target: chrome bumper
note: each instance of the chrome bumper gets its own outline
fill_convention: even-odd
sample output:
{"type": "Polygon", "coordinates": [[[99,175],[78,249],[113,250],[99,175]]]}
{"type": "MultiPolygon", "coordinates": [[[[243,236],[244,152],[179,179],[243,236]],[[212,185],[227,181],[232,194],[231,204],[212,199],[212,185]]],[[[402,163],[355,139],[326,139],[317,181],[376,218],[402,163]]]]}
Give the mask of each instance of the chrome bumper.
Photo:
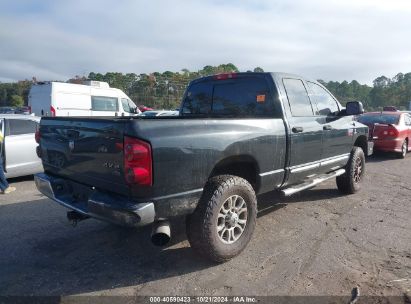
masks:
{"type": "Polygon", "coordinates": [[[60,178],[56,178],[43,173],[39,173],[34,176],[35,183],[38,190],[43,194],[63,206],[80,213],[88,216],[107,221],[124,226],[135,227],[143,226],[154,222],[155,218],[155,210],[153,202],[140,203],[136,203],[119,196],[103,193],[80,184],[60,178]],[[81,196],[73,194],[73,189],[80,189],[81,196]]]}

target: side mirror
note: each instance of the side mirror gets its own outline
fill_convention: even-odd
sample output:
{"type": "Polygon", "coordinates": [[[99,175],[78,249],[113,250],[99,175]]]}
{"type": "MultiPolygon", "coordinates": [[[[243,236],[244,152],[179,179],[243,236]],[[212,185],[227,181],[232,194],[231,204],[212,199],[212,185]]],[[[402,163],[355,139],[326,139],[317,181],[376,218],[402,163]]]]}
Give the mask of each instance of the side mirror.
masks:
{"type": "Polygon", "coordinates": [[[346,115],[359,115],[364,113],[364,108],[362,102],[357,101],[353,101],[351,102],[347,102],[346,107],[346,115]]]}

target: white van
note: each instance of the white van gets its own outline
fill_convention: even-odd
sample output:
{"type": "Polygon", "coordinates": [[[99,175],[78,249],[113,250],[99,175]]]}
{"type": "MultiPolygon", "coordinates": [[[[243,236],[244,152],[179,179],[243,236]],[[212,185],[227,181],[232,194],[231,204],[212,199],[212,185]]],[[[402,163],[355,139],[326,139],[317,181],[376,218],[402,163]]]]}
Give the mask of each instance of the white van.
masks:
{"type": "Polygon", "coordinates": [[[35,84],[31,87],[28,98],[28,105],[32,113],[38,116],[128,116],[140,114],[141,112],[130,98],[122,91],[118,89],[109,87],[108,83],[96,81],[86,81],[84,85],[58,82],[48,82],[35,84]]]}

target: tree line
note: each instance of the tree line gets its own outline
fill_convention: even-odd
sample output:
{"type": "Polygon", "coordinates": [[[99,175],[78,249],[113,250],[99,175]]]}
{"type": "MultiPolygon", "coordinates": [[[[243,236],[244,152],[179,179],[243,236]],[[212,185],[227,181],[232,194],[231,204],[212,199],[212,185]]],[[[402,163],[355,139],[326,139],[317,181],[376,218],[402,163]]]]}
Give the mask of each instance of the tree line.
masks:
{"type": "Polygon", "coordinates": [[[319,80],[343,105],[348,101],[357,100],[363,102],[365,109],[369,111],[374,110],[380,110],[385,106],[394,106],[398,109],[403,110],[408,110],[411,99],[411,73],[399,73],[392,78],[389,78],[385,76],[380,76],[373,81],[373,86],[363,85],[354,80],[349,83],[346,81],[341,82],[331,81],[327,82],[319,80]]]}
{"type": "MultiPolygon", "coordinates": [[[[188,83],[194,79],[205,76],[222,73],[239,72],[239,69],[232,63],[218,65],[217,67],[208,65],[199,71],[193,72],[187,69],[183,69],[179,72],[166,71],[162,73],[156,72],[149,74],[138,74],[131,73],[127,74],[117,73],[110,73],[103,74],[91,72],[88,76],[88,80],[105,81],[112,87],[116,87],[122,90],[138,105],[145,105],[157,109],[174,109],[179,107],[183,95],[188,83]]],[[[256,72],[263,71],[259,66],[252,71],[256,72]]]]}
{"type": "MultiPolygon", "coordinates": [[[[73,83],[81,83],[85,80],[105,81],[112,87],[121,89],[138,105],[144,105],[158,109],[173,109],[178,107],[187,85],[190,81],[199,77],[228,72],[239,72],[238,68],[231,63],[214,66],[208,65],[197,71],[191,71],[184,69],[178,72],[166,71],[162,73],[158,72],[147,74],[108,72],[104,74],[92,72],[86,77],[77,76],[66,81],[73,83]]],[[[411,100],[411,73],[399,73],[392,78],[381,76],[375,79],[372,86],[361,84],[355,80],[348,82],[328,81],[318,80],[344,105],[347,101],[358,100],[363,102],[367,111],[379,110],[384,106],[395,106],[400,109],[407,109],[411,100]]],[[[30,80],[25,80],[12,83],[0,83],[0,106],[18,106],[27,105],[28,95],[31,85],[38,81],[34,78],[30,80]]],[[[264,72],[260,66],[246,72],[264,72]]]]}

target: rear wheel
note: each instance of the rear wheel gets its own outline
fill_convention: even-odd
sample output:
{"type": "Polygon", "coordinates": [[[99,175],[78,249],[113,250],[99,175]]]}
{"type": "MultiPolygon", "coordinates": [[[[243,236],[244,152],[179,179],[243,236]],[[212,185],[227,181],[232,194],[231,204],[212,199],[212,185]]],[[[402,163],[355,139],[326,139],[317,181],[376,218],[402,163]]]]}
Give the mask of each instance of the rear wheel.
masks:
{"type": "Polygon", "coordinates": [[[358,147],[353,147],[350,157],[345,169],[347,171],[342,175],[338,176],[336,179],[338,189],[343,193],[348,194],[352,194],[360,190],[363,177],[365,173],[365,158],[364,153],[362,149],[358,147]]]}
{"type": "Polygon", "coordinates": [[[232,258],[242,252],[250,240],[254,230],[256,222],[257,208],[256,196],[252,187],[247,181],[240,177],[227,175],[222,175],[211,178],[207,183],[201,199],[194,213],[187,217],[187,221],[186,230],[188,239],[193,249],[203,256],[211,260],[218,262],[223,262],[232,258]]]}
{"type": "Polygon", "coordinates": [[[406,155],[408,151],[408,143],[407,139],[405,139],[401,147],[401,152],[398,153],[398,158],[405,158],[406,155]]]}

